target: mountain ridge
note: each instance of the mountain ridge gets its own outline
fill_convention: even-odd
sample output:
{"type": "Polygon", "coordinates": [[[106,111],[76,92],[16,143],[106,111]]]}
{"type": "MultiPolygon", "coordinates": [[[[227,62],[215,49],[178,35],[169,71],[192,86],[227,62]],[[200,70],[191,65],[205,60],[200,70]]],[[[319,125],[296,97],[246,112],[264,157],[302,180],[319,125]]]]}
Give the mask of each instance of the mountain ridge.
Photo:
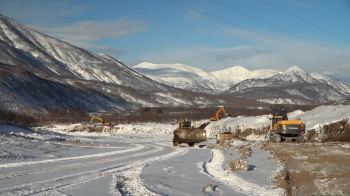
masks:
{"type": "MultiPolygon", "coordinates": [[[[287,73],[270,70],[257,70],[249,71],[241,66],[233,68],[231,73],[237,74],[219,75],[215,76],[197,68],[182,64],[157,64],[147,63],[134,67],[128,67],[120,61],[108,55],[94,53],[66,42],[48,36],[24,26],[9,18],[0,14],[0,90],[0,101],[2,109],[19,111],[48,112],[58,108],[65,109],[77,109],[89,112],[119,112],[126,113],[140,108],[149,107],[215,107],[219,105],[229,105],[238,104],[240,107],[270,103],[280,99],[279,103],[300,104],[316,104],[343,99],[350,95],[350,86],[341,82],[329,79],[314,78],[309,74],[300,70],[296,67],[287,73]],[[232,78],[244,75],[238,83],[232,83],[232,78]]],[[[224,69],[223,73],[228,73],[224,69]]]]}
{"type": "MultiPolygon", "coordinates": [[[[221,85],[221,89],[212,89],[212,91],[210,92],[230,94],[237,96],[254,97],[259,97],[259,94],[250,92],[253,91],[265,89],[261,94],[270,94],[265,91],[271,91],[271,94],[276,94],[277,97],[268,97],[263,99],[259,98],[258,100],[263,102],[275,104],[314,104],[337,100],[346,97],[350,95],[350,85],[337,80],[332,79],[315,72],[311,74],[308,73],[296,65],[289,68],[282,72],[270,69],[262,70],[264,69],[250,71],[239,64],[233,67],[208,73],[209,75],[214,74],[215,80],[211,80],[217,88],[221,85]],[[321,94],[315,97],[305,94],[309,94],[307,91],[303,92],[302,88],[311,88],[310,92],[312,92],[316,95],[321,94]],[[284,96],[290,98],[280,98],[277,96],[284,96]],[[231,79],[236,77],[236,80],[231,79]],[[282,90],[284,86],[286,89],[282,90]],[[271,98],[273,100],[267,100],[271,98]]],[[[161,82],[163,76],[157,74],[157,69],[165,69],[170,66],[172,70],[176,69],[176,65],[172,64],[168,64],[164,68],[164,64],[154,65],[153,63],[153,74],[148,75],[147,68],[147,63],[143,62],[142,71],[137,64],[133,68],[143,73],[151,78],[157,78],[161,82]]],[[[191,78],[182,79],[181,75],[176,75],[178,80],[168,80],[167,84],[178,87],[176,81],[181,80],[190,83],[191,78]]],[[[201,85],[196,86],[188,85],[186,89],[194,91],[200,91],[204,89],[201,85]]],[[[192,75],[196,75],[196,81],[198,81],[199,74],[192,72],[192,75]]],[[[204,71],[199,69],[203,76],[204,71]]]]}
{"type": "Polygon", "coordinates": [[[97,111],[110,112],[127,112],[143,107],[172,107],[179,106],[184,107],[201,105],[204,101],[208,105],[215,104],[216,99],[210,95],[202,94],[175,88],[153,80],[125,65],[111,56],[96,54],[68,43],[37,32],[26,27],[5,16],[0,15],[0,64],[4,66],[0,69],[1,81],[0,102],[3,109],[20,111],[25,110],[46,112],[57,108],[69,108],[82,109],[89,112],[97,111]],[[30,76],[21,79],[15,76],[19,73],[30,76]],[[38,95],[46,98],[45,103],[38,95]],[[8,81],[15,78],[16,83],[8,81]],[[18,88],[18,84],[23,84],[22,88],[18,88]],[[17,99],[9,99],[9,95],[17,99]],[[42,96],[47,93],[52,96],[42,96]],[[52,93],[49,89],[55,89],[52,93]],[[47,86],[52,87],[47,90],[47,86]]]}

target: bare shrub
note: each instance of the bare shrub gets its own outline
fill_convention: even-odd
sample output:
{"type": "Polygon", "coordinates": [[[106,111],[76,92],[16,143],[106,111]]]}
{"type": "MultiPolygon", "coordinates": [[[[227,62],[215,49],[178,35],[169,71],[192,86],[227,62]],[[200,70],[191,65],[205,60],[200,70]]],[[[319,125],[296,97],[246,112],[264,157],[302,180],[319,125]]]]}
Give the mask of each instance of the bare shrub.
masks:
{"type": "Polygon", "coordinates": [[[251,148],[248,146],[240,146],[238,150],[239,150],[240,154],[240,158],[243,159],[250,157],[252,152],[251,148]]]}
{"type": "Polygon", "coordinates": [[[325,125],[322,129],[322,136],[321,140],[322,142],[331,141],[336,141],[345,142],[350,141],[350,127],[349,120],[346,118],[338,122],[332,123],[328,125],[325,125]]]}
{"type": "Polygon", "coordinates": [[[57,123],[71,123],[84,122],[88,122],[90,119],[89,114],[84,111],[80,109],[76,109],[72,108],[73,109],[66,109],[58,108],[48,112],[47,114],[37,114],[36,116],[39,121],[40,119],[40,124],[57,123]]]}
{"type": "Polygon", "coordinates": [[[213,184],[209,184],[205,186],[202,188],[202,191],[207,192],[205,191],[212,192],[210,191],[215,191],[215,186],[213,184]]]}
{"type": "Polygon", "coordinates": [[[247,171],[249,170],[249,166],[246,160],[238,159],[240,160],[235,160],[231,161],[229,165],[232,171],[247,171]]]}
{"type": "Polygon", "coordinates": [[[38,125],[38,124],[37,120],[32,117],[33,114],[21,114],[9,111],[1,110],[0,111],[0,123],[19,127],[27,129],[31,129],[36,126],[38,125]]]}

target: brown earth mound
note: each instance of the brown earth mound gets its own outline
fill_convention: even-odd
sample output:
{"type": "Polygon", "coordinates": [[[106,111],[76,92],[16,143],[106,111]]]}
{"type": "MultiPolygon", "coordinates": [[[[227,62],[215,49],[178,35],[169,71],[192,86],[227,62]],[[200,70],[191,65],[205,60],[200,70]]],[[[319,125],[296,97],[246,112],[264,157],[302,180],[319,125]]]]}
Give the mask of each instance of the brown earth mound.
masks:
{"type": "Polygon", "coordinates": [[[271,143],[269,142],[262,145],[262,149],[269,151],[278,162],[285,166],[275,178],[275,181],[278,185],[286,190],[287,195],[350,195],[350,169],[349,165],[350,159],[350,143],[307,143],[303,144],[293,143],[271,143]]]}

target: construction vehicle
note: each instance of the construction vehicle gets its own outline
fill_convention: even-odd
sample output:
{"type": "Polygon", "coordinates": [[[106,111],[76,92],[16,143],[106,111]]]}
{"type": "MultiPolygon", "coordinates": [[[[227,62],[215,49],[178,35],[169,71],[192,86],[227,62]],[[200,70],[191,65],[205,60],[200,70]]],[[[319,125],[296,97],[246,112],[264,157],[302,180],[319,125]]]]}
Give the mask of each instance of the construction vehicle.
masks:
{"type": "Polygon", "coordinates": [[[196,123],[194,121],[193,126],[191,121],[185,120],[180,120],[179,122],[179,126],[178,128],[174,130],[173,135],[174,133],[173,142],[173,146],[178,146],[179,144],[186,143],[190,146],[193,147],[195,143],[199,143],[205,141],[206,141],[206,131],[204,130],[205,126],[210,123],[205,123],[200,126],[201,127],[196,127],[196,123]]]}
{"type": "Polygon", "coordinates": [[[221,112],[225,114],[225,116],[229,116],[226,112],[224,107],[222,107],[218,110],[217,111],[215,117],[211,117],[210,120],[213,121],[217,121],[221,119],[222,117],[220,114],[221,112]]]}
{"type": "Polygon", "coordinates": [[[279,108],[274,110],[271,120],[271,128],[269,138],[270,141],[279,143],[286,140],[301,142],[305,142],[305,136],[304,138],[305,130],[305,125],[300,119],[296,120],[289,120],[287,116],[287,111],[282,108],[279,108]]]}
{"type": "Polygon", "coordinates": [[[96,120],[100,121],[101,124],[105,126],[110,126],[110,123],[102,119],[101,117],[93,116],[90,121],[90,123],[93,123],[94,120],[96,120]]]}

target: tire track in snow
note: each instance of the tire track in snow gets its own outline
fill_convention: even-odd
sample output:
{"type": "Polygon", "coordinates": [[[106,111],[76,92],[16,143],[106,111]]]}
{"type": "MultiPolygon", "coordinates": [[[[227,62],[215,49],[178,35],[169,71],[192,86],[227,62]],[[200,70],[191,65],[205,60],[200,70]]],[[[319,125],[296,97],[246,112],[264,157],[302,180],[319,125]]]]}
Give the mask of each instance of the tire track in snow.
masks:
{"type": "Polygon", "coordinates": [[[208,174],[214,178],[214,179],[223,183],[230,187],[236,191],[240,191],[247,194],[252,195],[262,196],[263,195],[269,196],[274,195],[283,195],[284,192],[280,189],[268,189],[257,184],[252,183],[244,180],[233,173],[233,172],[229,171],[225,171],[222,167],[222,165],[224,161],[224,155],[222,151],[218,149],[212,149],[213,158],[206,164],[203,164],[208,172],[208,174]]]}
{"type": "MultiPolygon", "coordinates": [[[[26,169],[25,171],[7,172],[4,174],[0,174],[0,180],[6,178],[36,174],[45,172],[45,173],[61,169],[61,170],[81,166],[85,166],[89,164],[96,164],[96,162],[101,163],[106,162],[112,160],[117,160],[114,157],[110,158],[104,158],[104,157],[116,155],[126,153],[130,153],[134,152],[139,151],[146,148],[144,146],[139,144],[135,144],[136,148],[130,148],[123,150],[116,151],[104,153],[99,153],[93,154],[74,157],[70,157],[55,159],[49,159],[37,161],[23,162],[17,163],[9,163],[0,165],[0,169],[2,165],[4,169],[5,168],[24,168],[24,166],[34,166],[39,164],[41,165],[48,164],[52,164],[56,163],[63,162],[62,165],[54,165],[49,167],[46,165],[37,169],[34,168],[32,169],[25,168],[26,169]],[[83,162],[65,163],[74,160],[82,160],[85,159],[90,159],[83,162]],[[102,158],[98,160],[92,158],[102,158]]],[[[125,157],[124,155],[120,158],[125,157]]]]}
{"type": "MultiPolygon", "coordinates": [[[[131,195],[141,196],[148,195],[148,196],[159,195],[157,194],[152,192],[148,189],[146,187],[143,183],[141,176],[142,171],[145,165],[156,161],[160,161],[168,159],[176,156],[180,156],[187,153],[189,149],[187,148],[173,148],[175,149],[173,152],[162,155],[156,158],[157,159],[152,158],[146,159],[137,163],[134,164],[134,169],[127,170],[125,171],[120,175],[116,174],[114,178],[116,180],[118,180],[118,176],[122,181],[124,179],[122,191],[125,191],[131,195]]],[[[117,184],[117,182],[114,183],[117,184]]]]}
{"type": "MultiPolygon", "coordinates": [[[[62,184],[66,184],[69,183],[74,184],[73,180],[78,177],[86,175],[91,177],[86,179],[80,178],[81,182],[87,182],[96,179],[92,176],[90,174],[110,169],[123,166],[129,162],[122,162],[116,165],[117,161],[122,161],[131,158],[138,157],[158,152],[162,150],[162,148],[156,147],[151,145],[147,145],[151,147],[150,150],[122,156],[118,157],[101,159],[96,160],[96,159],[89,161],[90,162],[73,163],[62,165],[51,166],[47,168],[44,164],[40,170],[20,172],[16,174],[11,173],[7,174],[5,178],[10,178],[18,177],[16,178],[22,177],[18,180],[23,180],[24,176],[27,178],[38,178],[33,175],[49,175],[49,172],[57,172],[61,171],[62,175],[60,173],[52,174],[57,176],[61,175],[60,177],[54,177],[50,179],[44,180],[39,180],[35,182],[22,184],[6,188],[0,188],[0,194],[3,194],[5,192],[11,192],[11,190],[18,190],[28,188],[28,190],[32,189],[33,190],[25,193],[26,194],[32,194],[32,192],[35,192],[32,187],[39,186],[43,191],[45,186],[54,184],[54,182],[62,182],[50,187],[62,187],[62,184]],[[112,167],[99,168],[94,170],[88,169],[88,171],[79,172],[69,175],[63,175],[69,170],[78,170],[84,167],[95,167],[100,165],[104,163],[109,163],[115,165],[112,167]]],[[[137,144],[137,149],[133,150],[130,149],[122,151],[133,152],[140,150],[145,149],[145,145],[137,144]]],[[[94,157],[100,158],[101,156],[96,155],[94,157]]],[[[77,157],[70,157],[74,159],[77,157]]],[[[44,162],[47,163],[52,163],[50,162],[44,162]]],[[[23,194],[22,192],[18,194],[23,194]]],[[[105,155],[108,156],[111,154],[105,155]]]]}
{"type": "MultiPolygon", "coordinates": [[[[140,175],[145,164],[147,164],[159,160],[167,159],[171,157],[179,155],[187,152],[183,150],[175,150],[174,152],[168,153],[161,155],[158,154],[153,156],[149,156],[145,158],[138,161],[126,161],[116,165],[111,166],[73,174],[58,177],[26,184],[0,189],[0,194],[6,194],[11,195],[16,194],[20,195],[25,194],[57,194],[58,192],[73,188],[96,179],[106,176],[114,175],[115,176],[125,176],[133,180],[124,182],[125,186],[133,192],[136,192],[131,195],[144,195],[146,193],[150,195],[152,194],[143,184],[140,175]],[[140,194],[137,193],[141,191],[140,194]]],[[[112,159],[107,160],[110,161],[118,161],[123,160],[129,158],[133,158],[153,154],[164,150],[164,146],[158,145],[154,145],[148,144],[147,146],[153,147],[154,149],[146,152],[142,152],[112,159]]],[[[115,191],[116,187],[116,183],[112,182],[111,188],[111,192],[119,193],[115,191]]],[[[101,161],[96,161],[94,165],[99,164],[101,161]]],[[[78,165],[74,165],[75,168],[80,166],[78,165]]]]}
{"type": "Polygon", "coordinates": [[[98,157],[110,156],[122,153],[130,152],[139,150],[143,148],[143,146],[138,144],[135,144],[136,148],[130,148],[126,150],[109,152],[103,153],[99,153],[91,155],[86,155],[74,157],[70,157],[54,159],[50,159],[37,161],[33,161],[27,162],[29,161],[24,162],[8,163],[4,164],[0,164],[0,168],[8,168],[24,166],[39,164],[44,164],[57,162],[73,160],[84,159],[95,157],[97,158],[98,157]]]}

